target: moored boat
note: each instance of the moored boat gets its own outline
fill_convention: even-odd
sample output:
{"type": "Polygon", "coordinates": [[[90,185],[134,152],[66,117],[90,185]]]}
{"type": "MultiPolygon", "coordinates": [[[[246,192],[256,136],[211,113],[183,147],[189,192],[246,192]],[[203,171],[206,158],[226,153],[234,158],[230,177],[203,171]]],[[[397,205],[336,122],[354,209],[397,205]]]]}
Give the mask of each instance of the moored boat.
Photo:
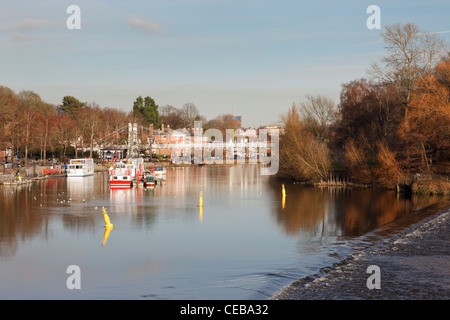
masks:
{"type": "Polygon", "coordinates": [[[143,167],[143,160],[139,158],[139,159],[126,160],[122,162],[118,163],[114,166],[110,168],[109,173],[109,182],[110,188],[132,188],[134,184],[138,186],[138,180],[140,179],[143,167]]]}
{"type": "Polygon", "coordinates": [[[154,188],[155,186],[155,177],[152,175],[145,175],[143,181],[143,187],[149,189],[154,188]]]}
{"type": "Polygon", "coordinates": [[[131,177],[131,175],[126,174],[122,174],[118,173],[120,174],[111,174],[109,178],[109,181],[110,189],[129,189],[133,187],[133,181],[131,177]]]}
{"type": "Polygon", "coordinates": [[[74,159],[70,160],[70,163],[67,168],[67,177],[79,177],[90,176],[94,174],[94,164],[93,159],[89,158],[85,159],[74,159]]]}
{"type": "Polygon", "coordinates": [[[166,180],[166,168],[163,166],[157,165],[159,166],[154,166],[153,170],[153,174],[155,178],[155,179],[160,180],[166,180]]]}

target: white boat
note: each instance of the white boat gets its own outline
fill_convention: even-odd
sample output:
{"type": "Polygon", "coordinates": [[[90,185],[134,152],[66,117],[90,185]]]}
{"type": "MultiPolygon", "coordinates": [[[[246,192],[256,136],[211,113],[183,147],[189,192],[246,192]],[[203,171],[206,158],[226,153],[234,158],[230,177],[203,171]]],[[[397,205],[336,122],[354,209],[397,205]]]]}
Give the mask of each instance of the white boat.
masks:
{"type": "Polygon", "coordinates": [[[159,166],[154,166],[154,168],[152,170],[153,176],[158,180],[166,180],[166,168],[163,166],[157,165],[159,166]]]}
{"type": "Polygon", "coordinates": [[[70,164],[68,165],[67,172],[67,177],[80,177],[89,176],[94,174],[94,164],[93,159],[74,159],[70,160],[70,164]]]}

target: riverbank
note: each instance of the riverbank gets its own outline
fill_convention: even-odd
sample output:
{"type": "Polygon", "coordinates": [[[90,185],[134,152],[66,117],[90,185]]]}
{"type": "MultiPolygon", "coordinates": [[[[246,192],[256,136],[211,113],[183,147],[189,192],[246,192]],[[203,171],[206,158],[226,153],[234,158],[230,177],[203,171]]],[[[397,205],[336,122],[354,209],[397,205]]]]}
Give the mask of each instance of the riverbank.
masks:
{"type": "Polygon", "coordinates": [[[448,198],[443,201],[415,213],[413,219],[414,223],[405,228],[401,226],[404,221],[398,221],[381,228],[375,232],[389,237],[376,245],[360,252],[355,253],[343,261],[329,268],[325,268],[317,274],[301,279],[282,289],[272,296],[271,300],[355,300],[359,299],[394,300],[446,300],[450,298],[450,259],[449,254],[450,232],[450,201],[448,198]],[[371,274],[367,273],[367,268],[372,265],[380,267],[380,289],[368,289],[367,281],[371,274]],[[393,230],[402,230],[396,234],[393,230]]]}

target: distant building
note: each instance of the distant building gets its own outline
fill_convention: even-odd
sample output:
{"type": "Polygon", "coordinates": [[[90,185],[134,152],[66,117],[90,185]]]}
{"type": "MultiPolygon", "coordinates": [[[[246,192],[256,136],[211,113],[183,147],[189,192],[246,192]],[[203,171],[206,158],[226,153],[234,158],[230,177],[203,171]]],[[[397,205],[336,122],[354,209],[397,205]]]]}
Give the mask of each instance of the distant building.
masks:
{"type": "Polygon", "coordinates": [[[201,128],[195,128],[193,132],[186,129],[182,129],[174,130],[170,129],[170,126],[166,127],[162,124],[161,130],[152,130],[151,143],[152,141],[152,154],[160,154],[169,156],[173,154],[175,156],[183,156],[190,153],[187,149],[194,147],[190,144],[204,143],[207,141],[207,137],[203,137],[203,133],[201,128]],[[195,130],[199,130],[202,132],[195,132],[195,130]]]}
{"type": "Polygon", "coordinates": [[[270,126],[262,126],[258,128],[258,132],[260,136],[260,140],[263,141],[267,139],[268,140],[270,140],[270,137],[273,136],[279,136],[283,134],[284,132],[284,131],[283,127],[279,126],[272,125],[270,126]],[[266,130],[266,137],[260,135],[262,130],[266,130]]]}
{"type": "Polygon", "coordinates": [[[241,122],[242,124],[242,116],[235,116],[230,114],[226,114],[223,119],[224,123],[227,128],[230,128],[237,129],[242,127],[241,122]]]}

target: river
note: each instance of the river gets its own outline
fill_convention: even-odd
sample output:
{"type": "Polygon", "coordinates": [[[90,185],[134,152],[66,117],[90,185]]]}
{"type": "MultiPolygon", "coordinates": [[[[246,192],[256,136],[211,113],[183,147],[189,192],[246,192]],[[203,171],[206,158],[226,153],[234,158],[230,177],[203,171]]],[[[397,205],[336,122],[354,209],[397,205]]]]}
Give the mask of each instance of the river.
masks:
{"type": "Polygon", "coordinates": [[[99,173],[85,178],[52,178],[21,187],[0,186],[0,299],[232,299],[268,299],[278,290],[299,279],[318,272],[322,268],[341,260],[351,253],[368,247],[384,236],[370,232],[379,227],[408,216],[413,212],[437,201],[433,198],[403,198],[390,191],[333,188],[318,189],[291,182],[285,183],[286,197],[282,197],[282,183],[260,175],[259,166],[247,164],[231,166],[174,167],[167,169],[167,180],[153,189],[109,190],[106,173],[99,173]],[[67,283],[72,274],[67,268],[76,265],[79,269],[79,289],[69,289],[67,283]],[[106,210],[114,227],[110,232],[105,232],[102,206],[106,210]],[[203,198],[203,209],[198,207],[200,190],[203,198]]]}

